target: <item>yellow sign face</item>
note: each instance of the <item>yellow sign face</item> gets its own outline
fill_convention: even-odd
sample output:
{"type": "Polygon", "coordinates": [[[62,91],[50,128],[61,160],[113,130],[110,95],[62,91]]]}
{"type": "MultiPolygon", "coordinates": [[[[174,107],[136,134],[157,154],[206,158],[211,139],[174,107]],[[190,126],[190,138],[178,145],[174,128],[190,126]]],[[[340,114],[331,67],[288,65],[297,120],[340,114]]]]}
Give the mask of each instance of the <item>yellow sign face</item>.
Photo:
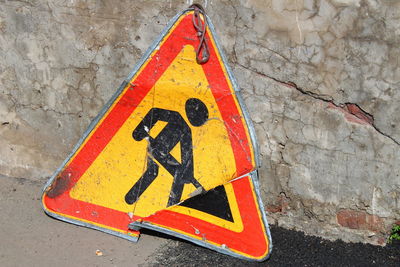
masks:
{"type": "Polygon", "coordinates": [[[71,154],[48,183],[42,198],[43,207],[48,214],[62,220],[93,228],[131,240],[136,241],[142,227],[178,236],[223,253],[248,259],[261,260],[266,258],[270,250],[269,234],[264,211],[259,197],[255,159],[256,155],[252,145],[255,141],[254,130],[250,127],[239,96],[236,92],[236,84],[214,37],[213,27],[206,29],[205,16],[195,4],[175,19],[153,45],[132,73],[92,123],[71,154]]]}
{"type": "Polygon", "coordinates": [[[166,169],[175,164],[178,168],[184,164],[185,153],[190,153],[187,148],[188,145],[192,147],[193,174],[195,181],[180,185],[181,195],[179,199],[175,198],[179,202],[197,194],[211,189],[226,183],[236,177],[236,164],[228,132],[221,114],[202,67],[195,62],[196,57],[195,48],[190,45],[185,45],[180,52],[118,131],[71,190],[69,195],[74,199],[143,217],[148,216],[159,210],[164,209],[168,206],[171,196],[174,179],[173,171],[166,169]],[[207,109],[208,117],[204,123],[198,126],[189,119],[190,111],[187,103],[189,99],[196,99],[201,101],[207,109]],[[169,154],[171,162],[166,163],[154,151],[154,143],[161,142],[170,142],[170,140],[162,140],[162,136],[168,136],[172,139],[176,139],[170,151],[160,151],[169,154]],[[172,130],[167,128],[169,122],[163,120],[162,115],[157,119],[156,112],[161,111],[169,111],[170,115],[179,114],[183,121],[175,124],[172,130]],[[134,132],[141,127],[148,114],[152,115],[151,127],[142,127],[142,140],[135,140],[134,132]],[[126,195],[136,184],[136,191],[143,191],[132,204],[127,203],[126,195]],[[186,138],[179,129],[180,125],[190,128],[191,138],[186,138]],[[141,186],[139,179],[153,171],[152,175],[147,175],[147,179],[151,178],[150,182],[142,182],[143,189],[137,189],[141,186]],[[143,129],[148,134],[143,138],[143,129]],[[201,185],[201,190],[197,189],[201,185]]]}

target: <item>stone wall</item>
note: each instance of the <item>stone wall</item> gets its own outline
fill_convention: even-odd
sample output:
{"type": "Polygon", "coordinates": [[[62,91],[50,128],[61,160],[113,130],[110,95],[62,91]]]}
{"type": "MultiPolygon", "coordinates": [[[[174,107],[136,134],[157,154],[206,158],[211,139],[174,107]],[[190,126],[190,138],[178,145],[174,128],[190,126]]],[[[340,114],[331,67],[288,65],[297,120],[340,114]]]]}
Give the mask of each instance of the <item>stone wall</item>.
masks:
{"type": "MultiPolygon", "coordinates": [[[[260,180],[263,198],[270,222],[329,238],[383,244],[390,226],[400,218],[400,104],[400,2],[395,0],[247,0],[213,1],[202,1],[215,25],[225,51],[238,80],[257,133],[261,155],[260,180]]],[[[19,1],[0,0],[0,174],[44,182],[66,157],[85,129],[169,20],[179,11],[187,7],[190,1],[41,0],[19,1]]]]}

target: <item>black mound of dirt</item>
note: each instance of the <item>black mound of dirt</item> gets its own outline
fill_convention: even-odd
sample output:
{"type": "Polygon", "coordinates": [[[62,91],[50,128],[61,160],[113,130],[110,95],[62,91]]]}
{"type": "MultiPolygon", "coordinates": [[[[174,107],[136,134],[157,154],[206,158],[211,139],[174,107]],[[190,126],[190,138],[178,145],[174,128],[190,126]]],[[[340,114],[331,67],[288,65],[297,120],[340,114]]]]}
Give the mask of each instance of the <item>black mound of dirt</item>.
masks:
{"type": "Polygon", "coordinates": [[[364,266],[400,266],[400,242],[394,242],[384,247],[358,243],[347,243],[340,241],[330,242],[317,237],[307,236],[300,232],[291,230],[287,230],[276,226],[272,226],[271,231],[273,242],[273,250],[270,258],[264,262],[259,263],[255,262],[251,262],[220,254],[211,250],[177,239],[170,241],[170,244],[149,259],[149,265],[154,266],[364,266]]]}

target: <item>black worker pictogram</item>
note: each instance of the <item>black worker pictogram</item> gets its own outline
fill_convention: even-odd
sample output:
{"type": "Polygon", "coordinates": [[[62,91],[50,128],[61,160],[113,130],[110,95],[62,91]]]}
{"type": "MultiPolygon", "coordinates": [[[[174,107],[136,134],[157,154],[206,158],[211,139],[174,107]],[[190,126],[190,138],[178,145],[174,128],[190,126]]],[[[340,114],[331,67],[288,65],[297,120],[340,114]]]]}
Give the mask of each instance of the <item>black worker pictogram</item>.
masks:
{"type": "MultiPolygon", "coordinates": [[[[193,146],[191,129],[182,116],[176,111],[157,108],[152,108],[134,130],[132,136],[136,141],[140,141],[146,138],[148,141],[147,166],[146,170],[125,196],[126,203],[131,204],[135,203],[143,193],[158,176],[159,164],[167,170],[173,177],[173,181],[167,206],[171,206],[180,202],[185,184],[193,184],[199,191],[204,191],[203,186],[198,182],[194,176],[193,146]],[[150,131],[158,121],[163,121],[168,123],[154,139],[149,134],[150,131]],[[179,142],[181,149],[181,162],[174,158],[170,153],[179,142]]],[[[185,106],[186,116],[192,126],[198,127],[203,125],[208,120],[208,110],[205,104],[200,100],[196,98],[191,98],[186,101],[185,106]]]]}

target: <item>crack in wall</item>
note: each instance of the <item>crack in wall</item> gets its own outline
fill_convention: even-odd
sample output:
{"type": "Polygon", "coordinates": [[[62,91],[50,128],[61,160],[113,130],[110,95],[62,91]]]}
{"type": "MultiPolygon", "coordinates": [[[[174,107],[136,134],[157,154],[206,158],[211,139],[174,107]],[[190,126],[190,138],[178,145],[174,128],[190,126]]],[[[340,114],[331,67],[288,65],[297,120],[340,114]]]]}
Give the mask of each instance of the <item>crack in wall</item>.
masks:
{"type": "Polygon", "coordinates": [[[376,126],[374,122],[374,115],[370,114],[364,110],[356,103],[348,103],[350,102],[342,103],[336,103],[334,99],[330,96],[326,95],[317,94],[313,92],[305,90],[297,86],[295,82],[289,81],[282,81],[276,78],[255,70],[242,64],[238,62],[234,62],[239,66],[254,73],[294,89],[302,94],[313,98],[317,100],[322,101],[331,105],[353,116],[374,128],[378,133],[393,141],[396,144],[400,146],[400,142],[388,134],[385,133],[376,126]]]}

